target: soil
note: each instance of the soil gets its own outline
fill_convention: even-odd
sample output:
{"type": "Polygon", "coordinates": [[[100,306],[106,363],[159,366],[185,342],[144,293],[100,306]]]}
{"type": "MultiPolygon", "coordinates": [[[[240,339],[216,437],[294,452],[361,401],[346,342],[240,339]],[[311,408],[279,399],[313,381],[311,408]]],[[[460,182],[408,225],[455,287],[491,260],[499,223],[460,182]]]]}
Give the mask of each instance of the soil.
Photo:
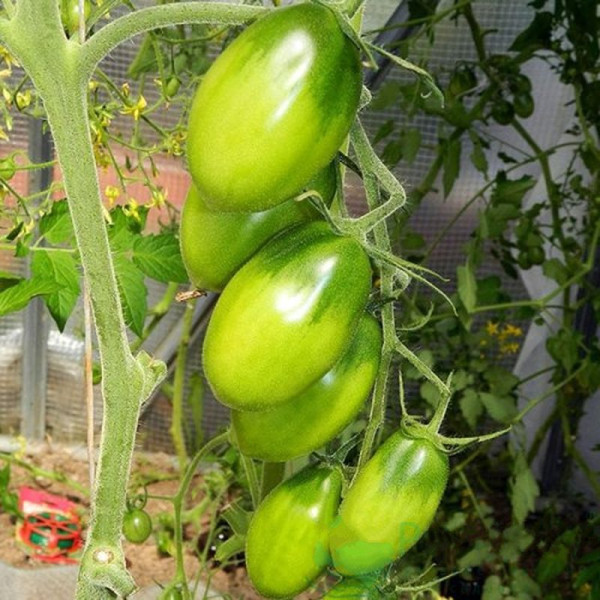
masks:
{"type": "MultiPolygon", "coordinates": [[[[80,506],[83,523],[87,519],[89,508],[89,498],[87,493],[89,478],[89,469],[84,450],[46,444],[17,455],[18,463],[12,459],[9,490],[17,492],[20,486],[27,486],[66,497],[80,506]]],[[[210,580],[210,587],[221,594],[223,599],[240,600],[259,600],[263,598],[251,588],[243,564],[229,565],[225,570],[213,564],[203,565],[194,551],[198,538],[207,525],[207,517],[199,518],[199,523],[188,525],[184,533],[186,539],[184,561],[185,568],[189,581],[193,581],[198,577],[205,582],[210,580]]],[[[152,535],[145,543],[138,545],[123,541],[128,567],[137,584],[142,588],[154,583],[167,584],[175,574],[175,558],[158,551],[156,535],[152,535]]],[[[146,487],[150,496],[169,496],[176,492],[178,484],[177,471],[173,457],[163,453],[144,453],[135,454],[132,476],[134,480],[154,481],[146,487]]],[[[14,517],[0,510],[0,561],[18,568],[33,569],[48,565],[27,555],[23,546],[16,541],[16,521],[14,517]]],[[[149,498],[145,508],[153,518],[156,532],[159,513],[171,513],[171,504],[168,500],[149,498]]],[[[202,477],[198,476],[193,482],[191,496],[196,495],[195,502],[201,499],[203,492],[202,477]]],[[[321,595],[302,594],[297,600],[310,600],[321,595]]],[[[5,455],[0,455],[0,469],[6,462],[5,455]]]]}

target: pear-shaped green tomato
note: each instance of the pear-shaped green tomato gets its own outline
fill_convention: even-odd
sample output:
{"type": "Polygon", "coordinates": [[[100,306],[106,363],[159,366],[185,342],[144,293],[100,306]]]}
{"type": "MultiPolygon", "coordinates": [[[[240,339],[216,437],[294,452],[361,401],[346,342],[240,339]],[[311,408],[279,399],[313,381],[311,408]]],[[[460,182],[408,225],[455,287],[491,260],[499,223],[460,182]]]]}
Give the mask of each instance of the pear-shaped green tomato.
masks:
{"type": "Polygon", "coordinates": [[[326,223],[317,221],[289,229],[271,240],[250,259],[232,278],[217,302],[208,326],[203,349],[204,372],[218,400],[231,408],[249,411],[268,410],[296,396],[328,372],[342,355],[350,343],[366,305],[371,286],[372,274],[369,259],[358,242],[351,238],[333,234],[326,223]]]}
{"type": "MultiPolygon", "coordinates": [[[[268,210],[256,213],[224,213],[210,211],[193,184],[188,193],[182,212],[180,230],[180,241],[183,260],[191,281],[198,289],[210,291],[221,291],[232,276],[266,241],[281,231],[293,225],[320,218],[319,212],[306,200],[299,202],[290,200],[268,210]]],[[[325,203],[329,206],[335,194],[337,173],[335,162],[332,162],[307,185],[306,189],[318,192],[325,203]]]]}
{"type": "Polygon", "coordinates": [[[218,57],[201,82],[191,108],[187,146],[188,165],[193,179],[207,205],[213,210],[226,212],[261,211],[276,205],[296,195],[316,173],[330,162],[342,144],[354,119],[359,100],[362,82],[358,50],[342,30],[332,10],[322,5],[306,3],[275,10],[250,26],[218,57]]]}
{"type": "Polygon", "coordinates": [[[389,437],[359,472],[342,503],[330,536],[330,547],[335,568],[343,575],[362,575],[381,569],[407,552],[428,529],[435,515],[448,479],[448,457],[428,440],[410,438],[401,430],[389,437]]]}
{"type": "Polygon", "coordinates": [[[328,532],[339,504],[343,478],[337,469],[309,466],[276,487],[259,506],[251,521],[246,540],[246,565],[251,582],[259,593],[268,598],[291,598],[308,588],[330,562],[328,547],[328,532]]]}
{"type": "Polygon", "coordinates": [[[272,462],[282,462],[307,454],[321,447],[338,434],[357,416],[372,388],[377,372],[381,353],[382,337],[380,326],[372,316],[365,314],[360,321],[355,335],[346,352],[328,373],[296,397],[269,411],[252,412],[232,411],[232,423],[236,439],[241,451],[248,456],[272,462]]]}

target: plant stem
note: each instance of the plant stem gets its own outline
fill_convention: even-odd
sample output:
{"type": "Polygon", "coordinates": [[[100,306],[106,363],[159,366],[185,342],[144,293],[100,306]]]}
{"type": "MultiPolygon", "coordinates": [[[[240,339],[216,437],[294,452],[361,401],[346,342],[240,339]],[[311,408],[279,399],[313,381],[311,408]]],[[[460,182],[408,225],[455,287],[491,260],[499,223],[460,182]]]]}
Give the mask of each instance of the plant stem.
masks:
{"type": "Polygon", "coordinates": [[[172,400],[172,404],[171,425],[169,430],[178,459],[180,471],[183,471],[188,460],[184,436],[183,423],[183,401],[184,393],[186,368],[190,337],[191,330],[196,302],[195,300],[187,301],[182,320],[182,331],[177,352],[175,367],[172,400]]]}

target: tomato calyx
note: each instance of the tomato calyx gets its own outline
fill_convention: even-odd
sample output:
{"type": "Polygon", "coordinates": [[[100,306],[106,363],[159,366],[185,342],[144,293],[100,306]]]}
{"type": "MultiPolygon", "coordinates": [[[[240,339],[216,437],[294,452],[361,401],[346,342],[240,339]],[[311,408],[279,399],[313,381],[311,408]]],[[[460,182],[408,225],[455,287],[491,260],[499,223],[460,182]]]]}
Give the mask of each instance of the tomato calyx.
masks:
{"type": "MultiPolygon", "coordinates": [[[[400,427],[404,435],[412,439],[425,439],[439,451],[447,455],[457,454],[469,446],[494,439],[510,431],[511,427],[480,436],[456,437],[449,437],[438,433],[451,400],[451,393],[442,396],[429,423],[423,423],[419,417],[408,414],[404,403],[403,394],[401,390],[402,419],[400,427]]],[[[446,390],[450,390],[451,376],[446,385],[446,390]]]]}

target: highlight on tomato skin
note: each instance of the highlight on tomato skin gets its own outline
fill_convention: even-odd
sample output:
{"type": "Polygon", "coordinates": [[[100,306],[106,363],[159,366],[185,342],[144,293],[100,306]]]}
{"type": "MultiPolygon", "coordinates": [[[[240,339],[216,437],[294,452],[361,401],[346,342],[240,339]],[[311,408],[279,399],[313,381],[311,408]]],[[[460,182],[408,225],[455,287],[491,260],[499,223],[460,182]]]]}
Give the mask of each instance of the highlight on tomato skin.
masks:
{"type": "Polygon", "coordinates": [[[359,243],[351,238],[333,234],[326,222],[317,221],[293,228],[272,239],[239,270],[229,282],[218,300],[208,325],[203,348],[204,373],[217,399],[230,408],[246,411],[258,411],[271,409],[295,397],[327,373],[342,356],[352,339],[366,306],[371,288],[372,271],[369,259],[359,243]]]}
{"type": "Polygon", "coordinates": [[[340,506],[339,513],[330,531],[330,548],[335,569],[342,575],[352,576],[368,574],[383,568],[403,555],[414,546],[431,525],[447,483],[449,472],[448,456],[427,439],[409,437],[401,430],[391,435],[379,448],[357,475],[340,506]],[[369,512],[363,509],[369,505],[369,512]]]}
{"type": "MultiPolygon", "coordinates": [[[[264,211],[252,213],[230,213],[214,212],[207,207],[196,187],[192,184],[189,190],[182,210],[180,226],[180,244],[182,256],[190,281],[198,289],[205,291],[222,291],[229,280],[267,241],[279,233],[292,226],[323,218],[308,200],[298,201],[290,200],[264,211]]],[[[337,178],[337,167],[334,160],[307,184],[307,190],[316,191],[328,207],[331,203],[336,192],[337,178]]]]}
{"type": "Polygon", "coordinates": [[[320,4],[304,3],[274,10],[250,26],[231,43],[208,70],[197,90],[190,112],[187,143],[187,156],[190,173],[207,206],[213,211],[230,212],[249,212],[266,210],[297,195],[310,180],[333,159],[347,136],[358,108],[362,84],[362,72],[358,49],[342,30],[332,10],[320,4]]]}
{"type": "Polygon", "coordinates": [[[342,476],[339,470],[325,465],[309,465],[274,488],[258,507],[251,521],[246,540],[246,563],[249,577],[256,590],[266,598],[291,598],[307,589],[325,569],[331,560],[328,549],[328,532],[339,505],[342,486],[342,476]]]}
{"type": "Polygon", "coordinates": [[[375,318],[365,312],[350,344],[338,363],[319,380],[295,397],[280,406],[267,411],[254,412],[232,411],[232,429],[238,446],[245,455],[271,462],[282,462],[307,454],[324,446],[354,420],[364,405],[373,387],[379,366],[382,344],[381,327],[375,318]]]}

